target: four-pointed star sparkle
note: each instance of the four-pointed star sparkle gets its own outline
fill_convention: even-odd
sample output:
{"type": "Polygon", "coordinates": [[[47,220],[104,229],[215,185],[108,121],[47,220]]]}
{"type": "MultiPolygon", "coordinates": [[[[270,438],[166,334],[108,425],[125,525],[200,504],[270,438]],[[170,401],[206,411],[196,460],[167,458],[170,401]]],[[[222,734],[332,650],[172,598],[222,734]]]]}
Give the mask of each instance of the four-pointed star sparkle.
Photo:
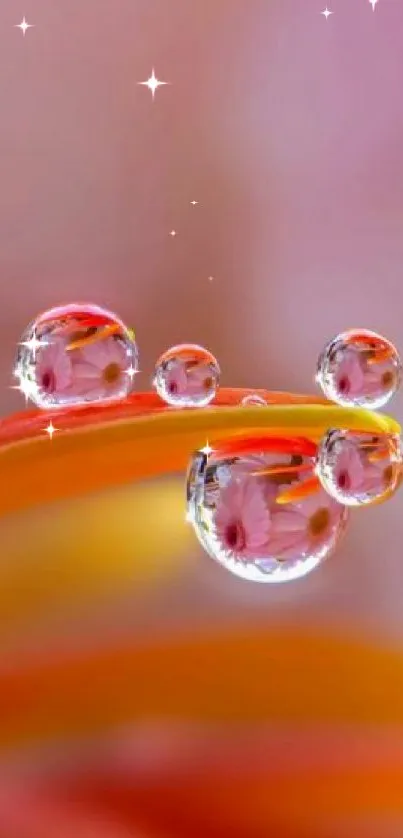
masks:
{"type": "Polygon", "coordinates": [[[33,360],[35,361],[36,355],[36,351],[40,348],[47,345],[46,341],[41,339],[41,340],[37,339],[35,331],[32,337],[27,341],[22,341],[20,345],[28,348],[32,353],[33,360]]]}
{"type": "Polygon", "coordinates": [[[138,84],[143,85],[148,87],[152,94],[152,98],[154,99],[155,93],[159,86],[166,85],[169,83],[167,82],[158,80],[155,75],[154,67],[150,78],[142,82],[138,82],[138,84]]]}
{"type": "Polygon", "coordinates": [[[369,0],[370,3],[372,7],[373,11],[375,11],[375,7],[378,1],[379,0],[369,0]]]}
{"type": "Polygon", "coordinates": [[[321,13],[326,19],[327,20],[329,16],[333,14],[332,10],[331,12],[327,7],[321,13]]]}
{"type": "Polygon", "coordinates": [[[209,446],[208,440],[206,444],[200,451],[208,457],[210,456],[214,449],[209,446]]]}
{"type": "Polygon", "coordinates": [[[53,439],[52,438],[54,434],[58,429],[54,427],[52,422],[51,419],[47,427],[44,429],[49,436],[49,439],[53,439]]]}
{"type": "Polygon", "coordinates": [[[20,28],[23,33],[24,37],[28,29],[33,27],[35,25],[29,24],[27,22],[25,17],[24,15],[22,22],[19,24],[15,25],[16,28],[20,28]]]}

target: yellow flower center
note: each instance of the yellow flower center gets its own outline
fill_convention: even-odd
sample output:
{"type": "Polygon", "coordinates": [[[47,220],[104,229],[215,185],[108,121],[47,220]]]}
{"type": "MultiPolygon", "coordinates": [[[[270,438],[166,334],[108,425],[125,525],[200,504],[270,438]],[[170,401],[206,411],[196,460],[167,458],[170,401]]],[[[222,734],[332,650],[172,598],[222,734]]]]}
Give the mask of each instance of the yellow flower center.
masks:
{"type": "Polygon", "coordinates": [[[325,507],[319,509],[310,517],[308,526],[309,534],[313,537],[317,537],[321,535],[325,532],[329,525],[330,521],[330,516],[329,509],[325,507]]]}
{"type": "Polygon", "coordinates": [[[112,384],[116,382],[119,378],[121,374],[121,369],[118,363],[112,362],[104,368],[102,375],[104,380],[106,384],[112,384]]]}
{"type": "Polygon", "coordinates": [[[381,380],[384,387],[390,387],[394,382],[395,376],[393,372],[389,370],[383,373],[381,380]]]}

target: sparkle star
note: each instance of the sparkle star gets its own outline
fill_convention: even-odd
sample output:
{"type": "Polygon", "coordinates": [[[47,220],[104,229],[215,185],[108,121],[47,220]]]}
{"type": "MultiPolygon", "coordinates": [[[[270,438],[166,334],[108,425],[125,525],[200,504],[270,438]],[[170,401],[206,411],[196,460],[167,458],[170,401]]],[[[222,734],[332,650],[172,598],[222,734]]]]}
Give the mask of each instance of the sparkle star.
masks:
{"type": "Polygon", "coordinates": [[[372,7],[372,10],[375,11],[375,7],[378,2],[378,0],[369,0],[370,3],[372,7]]]}
{"type": "Polygon", "coordinates": [[[205,454],[208,458],[214,449],[209,446],[208,440],[206,444],[201,450],[201,453],[205,454]]]}
{"type": "Polygon", "coordinates": [[[38,340],[35,331],[31,338],[27,341],[22,341],[19,345],[24,346],[29,349],[32,354],[33,359],[35,362],[36,355],[36,351],[40,348],[47,345],[47,342],[43,340],[38,340]]]}
{"type": "Polygon", "coordinates": [[[135,369],[131,364],[124,372],[132,381],[134,377],[134,376],[138,374],[139,371],[135,369]]]}
{"type": "Polygon", "coordinates": [[[153,67],[151,77],[147,80],[142,82],[138,82],[138,84],[143,85],[148,87],[152,94],[152,98],[154,99],[155,93],[159,86],[167,85],[168,82],[161,81],[156,78],[155,73],[153,67]]]}
{"type": "Polygon", "coordinates": [[[175,230],[173,230],[170,232],[170,236],[172,237],[175,237],[177,234],[175,230]]]}
{"type": "Polygon", "coordinates": [[[26,31],[30,28],[31,28],[35,25],[29,24],[27,22],[25,16],[20,24],[15,25],[16,28],[20,28],[23,33],[24,37],[26,33],[26,31]]]}
{"type": "Polygon", "coordinates": [[[46,433],[48,433],[50,439],[52,439],[52,438],[54,434],[58,429],[54,427],[52,421],[50,421],[47,427],[44,429],[46,433]]]}
{"type": "Polygon", "coordinates": [[[189,203],[194,206],[198,204],[199,202],[195,200],[193,200],[189,203]]]}
{"type": "Polygon", "coordinates": [[[35,399],[34,398],[38,391],[38,387],[36,383],[29,380],[17,372],[15,372],[16,377],[20,379],[19,384],[11,387],[13,389],[20,391],[24,395],[26,403],[31,399],[35,399]]]}
{"type": "Polygon", "coordinates": [[[326,19],[327,20],[329,16],[333,14],[332,10],[331,12],[327,7],[321,13],[326,19]]]}

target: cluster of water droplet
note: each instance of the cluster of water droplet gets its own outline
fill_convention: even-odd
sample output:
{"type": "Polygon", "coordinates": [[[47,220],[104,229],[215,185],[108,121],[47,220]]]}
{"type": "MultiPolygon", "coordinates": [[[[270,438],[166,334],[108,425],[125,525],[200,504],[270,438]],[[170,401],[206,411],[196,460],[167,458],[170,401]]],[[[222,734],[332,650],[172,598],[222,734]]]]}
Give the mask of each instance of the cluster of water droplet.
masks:
{"type": "MultiPolygon", "coordinates": [[[[217,449],[203,449],[193,454],[187,476],[187,514],[201,543],[212,557],[239,577],[255,581],[278,582],[303,576],[324,560],[334,548],[344,530],[350,507],[377,503],[393,495],[402,480],[403,456],[400,438],[392,434],[377,434],[336,429],[328,431],[318,446],[308,440],[262,438],[222,442],[217,449]]],[[[41,409],[104,403],[125,398],[132,392],[138,367],[138,350],[134,334],[117,315],[91,303],[54,308],[38,316],[27,328],[19,345],[15,371],[22,391],[41,409]]],[[[386,404],[400,385],[402,367],[396,348],[380,335],[364,330],[349,330],[329,342],[319,358],[316,379],[328,399],[342,406],[378,408],[386,404]]],[[[161,399],[173,408],[200,408],[208,405],[216,398],[221,372],[215,356],[199,345],[182,344],[167,350],[156,362],[152,383],[161,399]]],[[[263,390],[241,398],[239,408],[267,407],[268,401],[263,390]]]]}
{"type": "MultiPolygon", "coordinates": [[[[14,372],[19,381],[22,392],[40,408],[46,409],[102,403],[126,398],[134,388],[134,378],[138,370],[138,350],[133,331],[126,326],[120,318],[111,312],[92,304],[72,304],[51,309],[38,316],[27,328],[20,341],[14,372]]],[[[205,407],[214,399],[219,385],[220,371],[217,361],[211,353],[198,345],[184,344],[172,348],[162,355],[156,365],[153,382],[157,392],[167,404],[177,407],[205,407]]]]}

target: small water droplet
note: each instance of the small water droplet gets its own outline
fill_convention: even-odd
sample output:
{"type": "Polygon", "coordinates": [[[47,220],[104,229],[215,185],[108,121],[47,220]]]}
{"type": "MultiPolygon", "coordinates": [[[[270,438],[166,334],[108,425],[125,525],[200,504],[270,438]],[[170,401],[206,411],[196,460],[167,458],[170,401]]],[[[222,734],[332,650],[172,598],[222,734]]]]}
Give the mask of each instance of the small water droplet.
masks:
{"type": "Polygon", "coordinates": [[[190,344],[183,344],[171,348],[160,357],[155,368],[153,382],[159,396],[170,405],[178,407],[202,407],[207,405],[214,399],[219,385],[220,371],[218,363],[212,354],[202,347],[190,344]]]}
{"type": "Polygon", "coordinates": [[[327,398],[341,405],[348,406],[354,405],[376,409],[385,405],[398,389],[401,377],[401,362],[396,349],[390,342],[378,334],[365,330],[350,330],[330,341],[323,351],[318,362],[316,380],[327,398]]]}
{"type": "Polygon", "coordinates": [[[241,400],[241,405],[246,406],[261,406],[266,407],[267,403],[264,398],[257,394],[250,394],[246,396],[241,400]]]}
{"type": "Polygon", "coordinates": [[[366,505],[388,499],[400,485],[402,472],[402,448],[399,436],[384,434],[374,438],[371,434],[340,430],[331,430],[325,436],[319,446],[316,464],[317,475],[326,491],[339,502],[349,506],[366,505]]]}

